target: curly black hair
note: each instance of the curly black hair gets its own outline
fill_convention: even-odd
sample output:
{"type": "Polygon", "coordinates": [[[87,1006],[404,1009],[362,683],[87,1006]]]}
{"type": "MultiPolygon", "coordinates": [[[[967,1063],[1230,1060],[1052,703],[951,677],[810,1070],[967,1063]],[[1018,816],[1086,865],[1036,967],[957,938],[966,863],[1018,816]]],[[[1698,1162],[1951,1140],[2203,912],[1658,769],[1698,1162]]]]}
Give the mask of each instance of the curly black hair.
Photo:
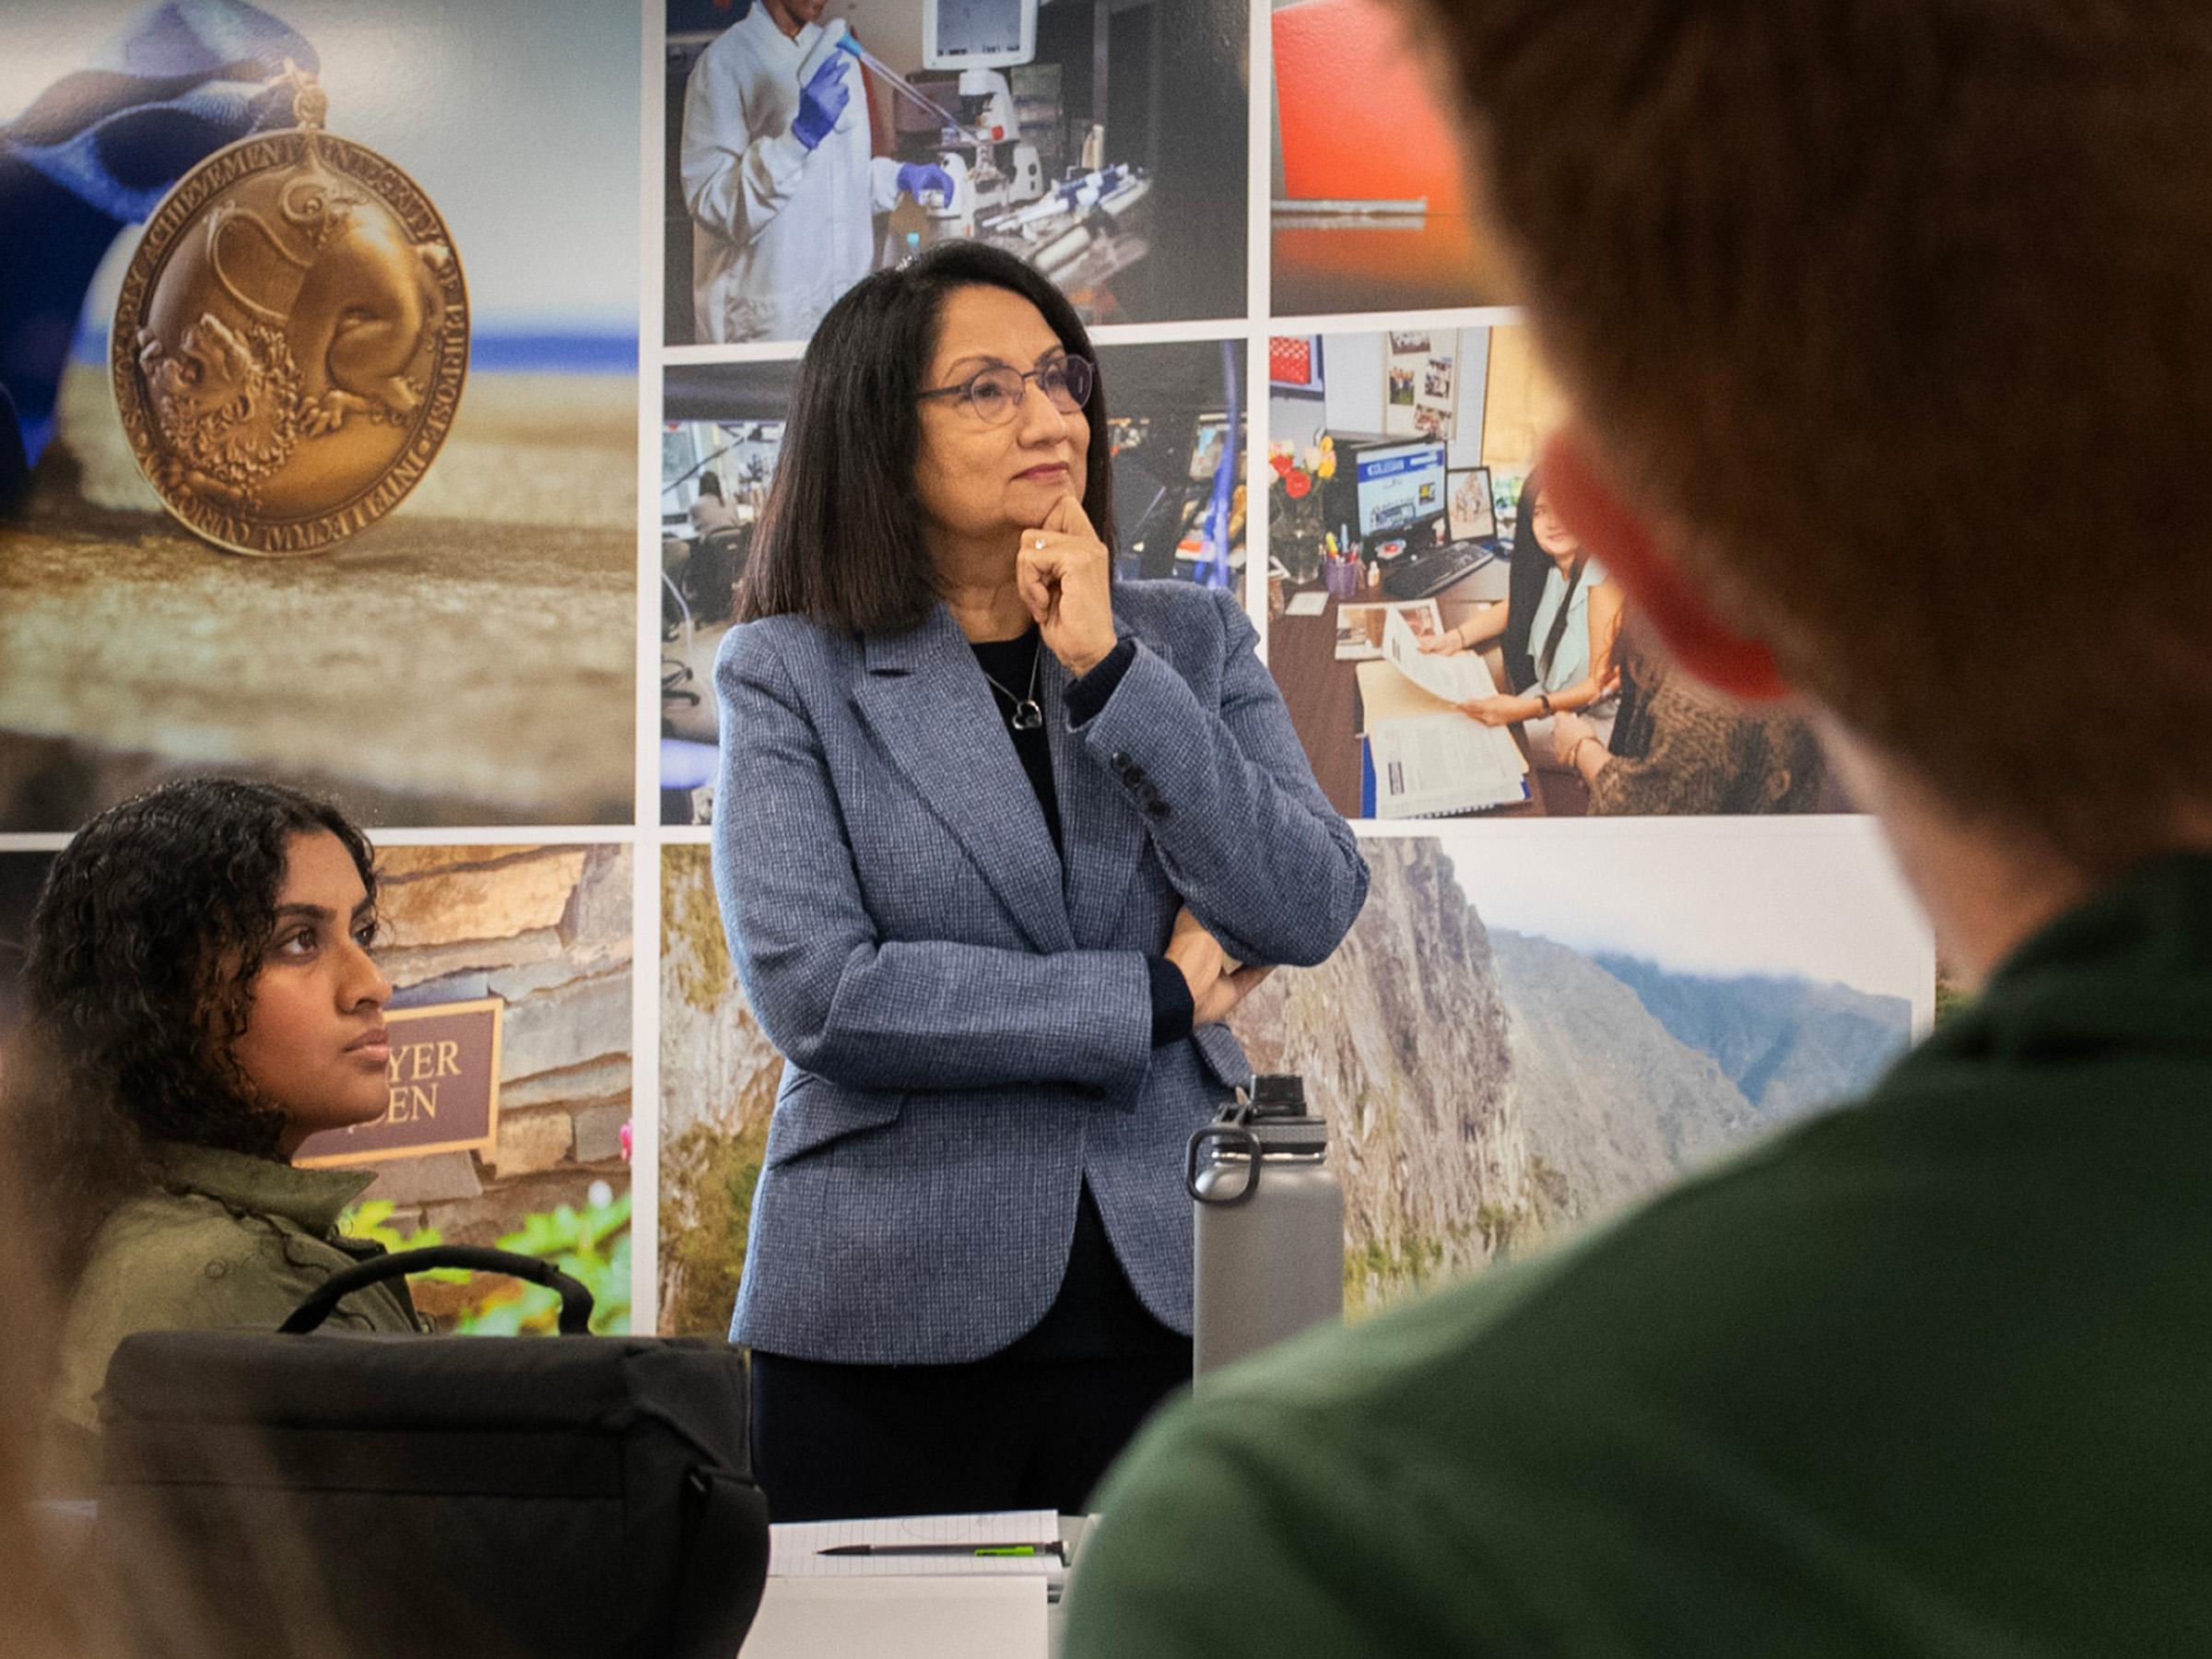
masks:
{"type": "Polygon", "coordinates": [[[272,935],[291,844],[299,835],[331,832],[346,846],[373,901],[376,886],[372,852],[364,835],[335,807],[278,784],[198,777],[167,784],[101,812],[80,830],[52,865],[32,918],[24,976],[25,1018],[0,1080],[12,1153],[52,1221],[45,1266],[57,1285],[73,1281],[100,1224],[123,1199],[154,1183],[147,1142],[184,1142],[275,1158],[285,1118],[256,1093],[232,1057],[272,935]]]}

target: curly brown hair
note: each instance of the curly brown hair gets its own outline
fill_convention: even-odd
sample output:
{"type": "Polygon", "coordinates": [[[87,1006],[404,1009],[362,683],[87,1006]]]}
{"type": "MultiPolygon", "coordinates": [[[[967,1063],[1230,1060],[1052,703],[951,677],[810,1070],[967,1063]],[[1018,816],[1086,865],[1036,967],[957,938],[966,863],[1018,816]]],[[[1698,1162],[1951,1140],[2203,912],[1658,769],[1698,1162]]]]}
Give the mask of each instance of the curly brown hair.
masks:
{"type": "Polygon", "coordinates": [[[364,835],[335,807],[278,784],[201,777],[167,784],[102,812],[77,833],[51,866],[32,918],[24,975],[25,1018],[0,1080],[10,1153],[50,1218],[44,1266],[59,1286],[72,1281],[100,1223],[124,1197],[155,1182],[147,1144],[175,1141],[275,1158],[285,1118],[253,1088],[233,1058],[275,925],[276,905],[295,838],[328,831],[344,843],[373,900],[376,885],[372,852],[364,835]]]}

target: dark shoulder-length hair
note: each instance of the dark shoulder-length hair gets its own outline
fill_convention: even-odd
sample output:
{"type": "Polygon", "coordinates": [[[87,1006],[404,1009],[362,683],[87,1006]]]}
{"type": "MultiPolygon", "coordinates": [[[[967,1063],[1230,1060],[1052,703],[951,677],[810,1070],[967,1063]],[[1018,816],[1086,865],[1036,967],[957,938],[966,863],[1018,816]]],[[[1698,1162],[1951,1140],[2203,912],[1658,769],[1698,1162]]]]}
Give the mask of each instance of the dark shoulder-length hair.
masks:
{"type": "Polygon", "coordinates": [[[1548,573],[1554,569],[1549,554],[1541,546],[1535,530],[1535,506],[1541,492],[1540,475],[1533,470],[1525,479],[1517,508],[1514,542],[1509,582],[1508,615],[1501,648],[1512,691],[1524,693],[1547,675],[1571,620],[1572,601],[1586,574],[1589,559],[1587,548],[1577,553],[1566,580],[1565,592],[1543,642],[1533,640],[1533,617],[1541,605],[1548,573]]]}
{"type": "Polygon", "coordinates": [[[1533,469],[1525,477],[1518,500],[1510,564],[1506,624],[1500,644],[1510,692],[1523,693],[1539,678],[1531,636],[1534,615],[1541,604],[1546,577],[1552,568],[1549,558],[1535,539],[1535,510],[1542,487],[1542,472],[1533,469]]]}
{"type": "MultiPolygon", "coordinates": [[[[861,280],[832,307],[817,329],[804,357],[773,480],[750,550],[743,620],[792,613],[840,630],[896,635],[920,625],[938,597],[915,485],[921,430],[919,397],[937,344],[943,305],[951,292],[985,285],[1017,293],[1035,305],[1069,355],[1098,363],[1094,348],[1072,306],[1052,283],[1018,257],[981,243],[952,240],[861,280]]],[[[1104,388],[1096,384],[1085,411],[1089,425],[1084,510],[1101,541],[1114,547],[1110,443],[1104,388]]]]}
{"type": "Polygon", "coordinates": [[[285,786],[204,777],[169,783],[99,814],[77,833],[52,865],[33,913],[24,971],[25,1020],[0,1071],[8,1151],[49,1222],[46,1267],[62,1285],[74,1278],[99,1225],[122,1199],[151,1183],[147,1142],[182,1142],[275,1158],[286,1119],[273,1103],[259,1098],[232,1056],[272,935],[291,845],[297,836],[329,831],[344,844],[372,900],[377,887],[370,842],[338,809],[285,786]]]}

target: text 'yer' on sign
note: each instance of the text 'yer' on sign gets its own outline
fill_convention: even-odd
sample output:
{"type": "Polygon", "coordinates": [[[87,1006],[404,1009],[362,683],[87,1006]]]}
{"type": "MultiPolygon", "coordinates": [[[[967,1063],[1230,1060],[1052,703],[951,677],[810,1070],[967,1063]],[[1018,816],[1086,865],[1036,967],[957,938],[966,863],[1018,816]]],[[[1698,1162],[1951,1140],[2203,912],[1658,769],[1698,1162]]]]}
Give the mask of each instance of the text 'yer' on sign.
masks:
{"type": "Polygon", "coordinates": [[[387,1109],[382,1117],[344,1129],[326,1131],[309,1137],[292,1161],[302,1167],[338,1165],[454,1150],[477,1150],[491,1158],[496,1155],[502,998],[488,997],[471,1001],[386,1011],[391,1053],[387,1069],[387,1109]]]}

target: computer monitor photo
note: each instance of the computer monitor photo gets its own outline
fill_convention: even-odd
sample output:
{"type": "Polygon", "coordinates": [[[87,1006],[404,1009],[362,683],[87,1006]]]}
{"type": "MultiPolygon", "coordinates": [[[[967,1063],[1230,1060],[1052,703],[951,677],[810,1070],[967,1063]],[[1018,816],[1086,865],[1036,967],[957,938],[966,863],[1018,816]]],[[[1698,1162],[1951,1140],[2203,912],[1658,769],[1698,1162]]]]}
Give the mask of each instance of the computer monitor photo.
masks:
{"type": "Polygon", "coordinates": [[[1336,488],[1329,493],[1330,516],[1349,526],[1353,536],[1363,542],[1383,537],[1410,540],[1445,517],[1448,453],[1442,441],[1394,441],[1373,444],[1338,445],[1336,488]]]}
{"type": "Polygon", "coordinates": [[[924,67],[964,70],[1008,67],[1030,63],[1036,53],[1038,0],[924,0],[924,67]]]}
{"type": "Polygon", "coordinates": [[[1480,466],[1448,470],[1448,536],[1453,543],[1494,540],[1498,535],[1498,528],[1490,469],[1480,466]]]}

